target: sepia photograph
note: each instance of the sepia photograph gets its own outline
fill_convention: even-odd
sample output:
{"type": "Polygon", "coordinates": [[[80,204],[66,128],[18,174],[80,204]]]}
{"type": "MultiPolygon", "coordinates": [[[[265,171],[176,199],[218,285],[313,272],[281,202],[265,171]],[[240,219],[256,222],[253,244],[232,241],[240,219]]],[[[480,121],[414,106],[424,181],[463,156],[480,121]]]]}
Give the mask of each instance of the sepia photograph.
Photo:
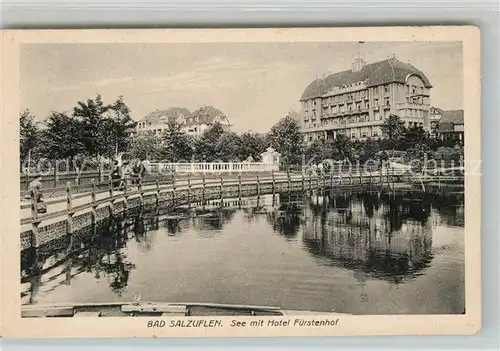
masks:
{"type": "Polygon", "coordinates": [[[10,334],[45,336],[33,326],[51,328],[51,336],[84,335],[76,326],[88,326],[94,336],[234,336],[387,334],[427,332],[474,333],[480,329],[480,148],[479,32],[473,27],[381,28],[206,30],[82,31],[37,31],[38,35],[14,32],[16,54],[2,60],[15,66],[13,91],[2,93],[12,139],[3,131],[4,165],[8,156],[15,165],[8,176],[9,195],[2,201],[11,230],[3,245],[3,286],[9,281],[11,301],[4,297],[3,311],[17,320],[10,328],[10,334]],[[111,326],[107,317],[120,317],[118,326],[111,326]]]}

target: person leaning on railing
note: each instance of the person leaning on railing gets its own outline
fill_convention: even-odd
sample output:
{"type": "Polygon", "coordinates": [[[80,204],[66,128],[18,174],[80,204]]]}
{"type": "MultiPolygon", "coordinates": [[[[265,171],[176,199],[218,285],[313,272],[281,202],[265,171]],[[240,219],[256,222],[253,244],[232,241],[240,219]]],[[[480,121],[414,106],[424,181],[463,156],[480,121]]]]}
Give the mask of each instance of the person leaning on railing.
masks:
{"type": "Polygon", "coordinates": [[[130,183],[133,172],[132,168],[129,163],[130,162],[124,162],[124,167],[122,172],[120,188],[123,189],[123,188],[127,188],[129,183],[130,183]]]}
{"type": "Polygon", "coordinates": [[[39,175],[37,176],[36,176],[34,180],[29,183],[29,191],[36,191],[37,195],[37,202],[39,202],[43,201],[43,199],[41,191],[42,187],[42,183],[41,181],[42,177],[39,175]]]}
{"type": "Polygon", "coordinates": [[[139,160],[138,159],[132,167],[132,171],[133,175],[132,174],[134,184],[139,184],[140,181],[143,177],[145,173],[146,169],[143,163],[139,160]]]}
{"type": "Polygon", "coordinates": [[[117,160],[114,161],[114,162],[112,171],[110,175],[111,177],[113,187],[119,187],[121,183],[122,175],[122,169],[117,160]]]}
{"type": "Polygon", "coordinates": [[[37,212],[42,213],[46,213],[47,209],[46,206],[43,201],[43,197],[41,192],[42,186],[42,178],[40,175],[36,176],[34,180],[29,183],[29,192],[33,191],[36,193],[37,211],[37,212]]]}

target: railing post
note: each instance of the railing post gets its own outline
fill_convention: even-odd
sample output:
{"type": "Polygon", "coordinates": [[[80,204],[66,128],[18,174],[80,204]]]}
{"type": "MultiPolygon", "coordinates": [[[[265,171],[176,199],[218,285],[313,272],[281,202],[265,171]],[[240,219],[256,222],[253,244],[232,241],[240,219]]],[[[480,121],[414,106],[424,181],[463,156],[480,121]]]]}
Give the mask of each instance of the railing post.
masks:
{"type": "Polygon", "coordinates": [[[312,191],[312,179],[311,181],[312,176],[312,172],[309,168],[309,178],[308,176],[309,180],[309,191],[312,191]]]}
{"type": "Polygon", "coordinates": [[[223,173],[221,173],[220,176],[220,193],[221,207],[223,207],[224,206],[223,201],[224,198],[223,193],[224,184],[223,177],[223,173]]]}
{"type": "Polygon", "coordinates": [[[57,188],[58,178],[58,174],[57,165],[58,167],[57,161],[56,161],[54,169],[54,189],[57,188]]]}
{"type": "Polygon", "coordinates": [[[78,167],[76,171],[75,184],[76,188],[76,192],[79,193],[80,176],[79,170],[78,167]]]}
{"type": "Polygon", "coordinates": [[[257,174],[257,195],[259,198],[260,194],[260,178],[258,172],[257,174]]]}
{"type": "MultiPolygon", "coordinates": [[[[187,198],[188,206],[190,206],[191,192],[191,173],[188,173],[188,194],[187,198]]],[[[191,164],[191,171],[193,171],[193,164],[191,164]]]]}
{"type": "Polygon", "coordinates": [[[32,189],[30,193],[31,201],[31,206],[32,224],[31,243],[31,247],[34,248],[38,248],[39,244],[38,239],[38,229],[39,221],[37,221],[38,213],[37,203],[38,197],[38,193],[36,189],[32,189]]]}
{"type": "Polygon", "coordinates": [[[32,219],[35,220],[37,219],[38,213],[38,203],[37,201],[38,193],[36,189],[34,189],[30,191],[31,203],[31,211],[32,219]]]}
{"type": "Polygon", "coordinates": [[[113,195],[113,181],[111,178],[109,181],[109,195],[112,199],[113,195]]]}
{"type": "Polygon", "coordinates": [[[302,192],[306,191],[305,190],[305,173],[303,169],[302,171],[302,192]]]}
{"type": "Polygon", "coordinates": [[[241,175],[242,174],[238,174],[238,194],[239,202],[241,203],[242,192],[241,175]]]}
{"type": "Polygon", "coordinates": [[[138,188],[140,199],[141,208],[144,204],[144,198],[142,188],[142,180],[140,177],[138,180],[138,188]]]}
{"type": "Polygon", "coordinates": [[[124,212],[126,212],[128,208],[128,194],[127,196],[128,190],[128,181],[125,181],[124,186],[123,192],[124,198],[123,202],[124,212]]]}
{"type": "Polygon", "coordinates": [[[333,181],[333,169],[330,169],[330,188],[333,189],[334,182],[333,181]]]}
{"type": "Polygon", "coordinates": [[[205,173],[203,173],[202,176],[202,200],[204,204],[205,200],[205,190],[206,192],[205,185],[206,187],[205,173]]]}
{"type": "Polygon", "coordinates": [[[176,182],[174,174],[174,172],[172,172],[172,202],[173,206],[175,206],[176,194],[176,182]]]}
{"type": "Polygon", "coordinates": [[[67,234],[72,234],[73,232],[73,227],[72,214],[73,216],[72,209],[72,198],[71,183],[67,182],[66,190],[67,194],[67,234]]]}
{"type": "Polygon", "coordinates": [[[94,178],[92,178],[91,181],[91,188],[92,186],[91,193],[92,208],[91,211],[91,223],[93,227],[96,223],[96,186],[94,178]]]}
{"type": "Polygon", "coordinates": [[[352,173],[350,170],[349,173],[350,185],[354,184],[353,183],[352,173]]]}
{"type": "Polygon", "coordinates": [[[272,192],[274,196],[275,190],[275,174],[274,170],[271,171],[272,175],[272,192]]]}
{"type": "Polygon", "coordinates": [[[113,195],[114,197],[113,188],[113,180],[111,177],[109,180],[109,196],[110,200],[109,207],[110,216],[113,216],[114,214],[114,206],[113,195]]]}
{"type": "Polygon", "coordinates": [[[155,207],[157,208],[159,204],[159,193],[160,195],[159,177],[158,173],[156,173],[155,178],[156,191],[155,194],[155,207]]]}
{"type": "Polygon", "coordinates": [[[287,173],[288,187],[288,191],[290,194],[291,190],[291,183],[290,172],[288,168],[287,173]]]}

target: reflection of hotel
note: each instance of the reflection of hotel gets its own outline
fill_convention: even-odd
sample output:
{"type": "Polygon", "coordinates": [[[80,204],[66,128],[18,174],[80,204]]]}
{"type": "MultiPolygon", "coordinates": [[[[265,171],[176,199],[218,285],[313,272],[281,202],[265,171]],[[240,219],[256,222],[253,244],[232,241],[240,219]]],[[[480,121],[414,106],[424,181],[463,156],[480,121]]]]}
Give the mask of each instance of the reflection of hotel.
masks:
{"type": "Polygon", "coordinates": [[[411,218],[401,219],[405,211],[405,205],[398,204],[394,206],[379,201],[378,209],[374,208],[370,200],[365,199],[352,199],[339,197],[330,199],[330,204],[339,207],[329,209],[323,216],[319,215],[307,205],[305,211],[306,222],[303,231],[303,239],[314,252],[332,260],[337,263],[352,268],[358,268],[381,277],[402,276],[409,275],[420,267],[424,267],[430,258],[432,242],[432,228],[431,221],[427,220],[423,223],[411,218]],[[391,217],[395,210],[399,212],[399,216],[391,217]]]}

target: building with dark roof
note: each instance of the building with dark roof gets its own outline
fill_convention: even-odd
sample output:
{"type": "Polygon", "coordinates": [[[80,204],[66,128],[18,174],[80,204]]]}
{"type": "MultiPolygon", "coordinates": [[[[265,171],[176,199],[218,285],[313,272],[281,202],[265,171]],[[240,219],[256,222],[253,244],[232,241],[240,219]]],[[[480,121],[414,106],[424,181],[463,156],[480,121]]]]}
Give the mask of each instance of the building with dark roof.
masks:
{"type": "Polygon", "coordinates": [[[458,142],[462,142],[464,138],[464,110],[447,110],[443,112],[442,116],[439,122],[438,131],[441,139],[453,140],[458,142]]]}
{"type": "Polygon", "coordinates": [[[191,114],[189,110],[185,108],[175,107],[165,109],[161,110],[158,109],[150,113],[137,123],[137,127],[136,128],[138,133],[145,132],[152,132],[156,135],[161,134],[164,130],[168,129],[168,123],[175,122],[182,124],[186,118],[190,118],[191,114]]]}
{"type": "Polygon", "coordinates": [[[226,115],[220,110],[212,106],[202,106],[193,112],[190,116],[185,118],[183,124],[182,122],[183,129],[187,134],[197,136],[201,135],[206,129],[210,128],[213,124],[218,123],[226,130],[230,129],[231,125],[226,115]]]}
{"type": "Polygon", "coordinates": [[[381,136],[381,126],[385,118],[392,114],[400,116],[407,126],[421,126],[429,130],[430,89],[432,85],[424,73],[409,63],[403,63],[394,57],[367,65],[359,56],[354,62],[351,69],[328,75],[322,79],[317,78],[306,87],[300,99],[302,104],[301,123],[302,131],[307,142],[320,138],[330,139],[335,138],[337,134],[344,134],[352,138],[361,139],[381,136]]]}

